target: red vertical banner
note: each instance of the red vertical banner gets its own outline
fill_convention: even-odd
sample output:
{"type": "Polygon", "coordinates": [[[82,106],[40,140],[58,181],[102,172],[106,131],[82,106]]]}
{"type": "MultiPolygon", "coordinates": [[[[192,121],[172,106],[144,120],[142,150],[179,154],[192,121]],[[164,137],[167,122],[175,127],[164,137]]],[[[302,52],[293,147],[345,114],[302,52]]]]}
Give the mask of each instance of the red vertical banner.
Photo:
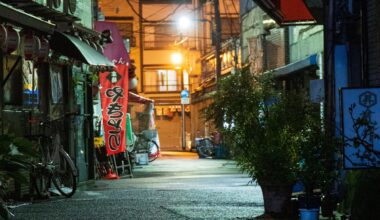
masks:
{"type": "Polygon", "coordinates": [[[95,24],[95,29],[101,33],[105,32],[110,34],[109,41],[105,46],[104,51],[104,55],[115,64],[116,68],[115,71],[99,73],[100,89],[100,93],[102,109],[103,122],[105,143],[107,151],[107,155],[112,155],[126,151],[126,126],[128,98],[128,68],[130,60],[129,55],[125,47],[124,42],[118,30],[116,23],[101,21],[97,21],[95,24]]]}
{"type": "Polygon", "coordinates": [[[111,155],[119,153],[124,152],[126,148],[126,116],[128,100],[128,66],[123,64],[119,64],[114,71],[100,73],[99,79],[101,88],[100,90],[103,120],[104,132],[107,155],[111,155]]]}

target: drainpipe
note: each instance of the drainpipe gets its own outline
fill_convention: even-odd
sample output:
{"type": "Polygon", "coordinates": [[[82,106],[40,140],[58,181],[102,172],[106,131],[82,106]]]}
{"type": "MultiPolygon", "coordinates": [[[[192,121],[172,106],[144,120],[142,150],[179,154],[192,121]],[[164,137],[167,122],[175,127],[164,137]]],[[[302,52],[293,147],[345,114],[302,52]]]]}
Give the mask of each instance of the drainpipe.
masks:
{"type": "Polygon", "coordinates": [[[0,134],[4,134],[4,130],[3,121],[2,121],[4,117],[3,116],[4,99],[4,86],[3,88],[4,71],[3,54],[1,50],[0,51],[0,77],[1,81],[0,86],[0,112],[1,110],[0,116],[1,116],[0,120],[1,126],[0,130],[0,134]]]}
{"type": "Polygon", "coordinates": [[[215,51],[216,67],[215,74],[216,72],[215,78],[216,76],[216,83],[217,89],[221,76],[221,61],[220,57],[221,53],[221,21],[219,7],[219,0],[214,0],[215,26],[216,26],[215,35],[215,51]]]}
{"type": "Polygon", "coordinates": [[[139,52],[140,58],[140,87],[142,92],[144,92],[144,86],[143,81],[144,83],[143,66],[144,62],[143,61],[143,23],[142,18],[143,14],[142,5],[142,1],[138,1],[139,7],[139,27],[140,31],[139,36],[139,44],[140,54],[139,52]]]}
{"type": "MultiPolygon", "coordinates": [[[[92,89],[92,85],[91,80],[87,79],[85,81],[86,90],[85,94],[86,96],[85,111],[85,115],[88,115],[88,117],[84,117],[85,119],[85,128],[88,128],[87,144],[88,148],[88,155],[87,153],[88,159],[88,179],[92,179],[95,178],[95,167],[94,156],[92,155],[95,155],[94,148],[95,150],[94,141],[94,122],[93,124],[94,116],[93,106],[92,89]]],[[[88,74],[86,74],[86,77],[88,77],[88,74]]]]}
{"type": "Polygon", "coordinates": [[[362,1],[360,2],[362,11],[361,28],[362,37],[361,38],[361,44],[362,70],[362,84],[365,88],[369,86],[369,82],[368,63],[368,33],[367,14],[368,16],[367,7],[367,3],[366,1],[362,1]]]}
{"type": "MultiPolygon", "coordinates": [[[[325,95],[325,111],[326,119],[331,122],[335,121],[334,112],[335,105],[334,98],[334,72],[333,74],[334,68],[334,58],[332,54],[334,54],[334,49],[335,19],[334,11],[335,0],[330,0],[325,2],[324,9],[325,9],[324,26],[324,50],[326,54],[325,59],[324,73],[325,95]]],[[[331,131],[334,133],[336,131],[331,131]]]]}

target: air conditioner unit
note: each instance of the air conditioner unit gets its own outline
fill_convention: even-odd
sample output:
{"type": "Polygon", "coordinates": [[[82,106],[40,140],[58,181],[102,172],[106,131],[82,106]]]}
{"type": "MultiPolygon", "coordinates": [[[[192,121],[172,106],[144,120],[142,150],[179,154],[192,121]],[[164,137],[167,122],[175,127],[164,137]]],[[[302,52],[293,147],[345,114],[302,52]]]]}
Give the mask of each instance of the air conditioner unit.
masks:
{"type": "Polygon", "coordinates": [[[63,13],[64,11],[64,0],[48,0],[50,1],[49,6],[53,9],[55,10],[63,13]]]}
{"type": "Polygon", "coordinates": [[[64,12],[70,15],[74,15],[77,9],[77,0],[65,0],[64,3],[64,12]]]}

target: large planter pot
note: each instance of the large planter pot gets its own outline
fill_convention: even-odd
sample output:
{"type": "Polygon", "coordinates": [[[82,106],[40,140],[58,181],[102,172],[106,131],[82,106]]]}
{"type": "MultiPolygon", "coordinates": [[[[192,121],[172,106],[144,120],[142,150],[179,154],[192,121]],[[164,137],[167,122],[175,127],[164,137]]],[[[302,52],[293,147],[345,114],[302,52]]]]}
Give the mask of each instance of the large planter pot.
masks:
{"type": "Polygon", "coordinates": [[[267,215],[278,216],[287,216],[290,214],[291,200],[292,185],[276,185],[268,183],[258,183],[261,187],[263,195],[264,203],[265,214],[267,215]]]}
{"type": "Polygon", "coordinates": [[[300,209],[300,220],[318,220],[319,218],[319,209],[300,209]]]}
{"type": "Polygon", "coordinates": [[[309,196],[304,195],[300,195],[298,198],[299,210],[300,216],[300,220],[318,220],[319,218],[319,212],[321,203],[321,199],[320,196],[316,195],[307,195],[309,196]]]}

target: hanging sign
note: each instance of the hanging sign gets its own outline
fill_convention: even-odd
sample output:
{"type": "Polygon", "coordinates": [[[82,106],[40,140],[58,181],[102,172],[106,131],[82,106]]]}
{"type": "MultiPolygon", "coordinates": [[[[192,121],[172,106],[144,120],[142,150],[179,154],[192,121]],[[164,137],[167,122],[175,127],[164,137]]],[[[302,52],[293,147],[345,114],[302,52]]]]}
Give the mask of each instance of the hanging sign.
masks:
{"type": "Polygon", "coordinates": [[[112,60],[116,67],[114,71],[99,73],[99,79],[101,88],[100,92],[103,120],[104,132],[107,155],[111,155],[123,152],[126,150],[126,117],[128,101],[128,74],[129,56],[125,47],[121,36],[115,23],[109,22],[95,22],[95,28],[97,31],[102,32],[109,29],[114,41],[106,46],[104,50],[104,55],[110,60],[112,60]]]}
{"type": "Polygon", "coordinates": [[[345,88],[341,90],[342,125],[344,145],[344,167],[347,169],[380,168],[380,127],[379,129],[380,121],[380,88],[345,88]]]}
{"type": "Polygon", "coordinates": [[[101,89],[100,93],[101,99],[102,112],[103,118],[103,122],[105,138],[105,142],[108,155],[111,155],[123,152],[125,151],[126,142],[125,138],[126,134],[126,116],[128,100],[128,67],[125,65],[118,65],[115,71],[107,72],[101,72],[99,78],[101,89]]]}

